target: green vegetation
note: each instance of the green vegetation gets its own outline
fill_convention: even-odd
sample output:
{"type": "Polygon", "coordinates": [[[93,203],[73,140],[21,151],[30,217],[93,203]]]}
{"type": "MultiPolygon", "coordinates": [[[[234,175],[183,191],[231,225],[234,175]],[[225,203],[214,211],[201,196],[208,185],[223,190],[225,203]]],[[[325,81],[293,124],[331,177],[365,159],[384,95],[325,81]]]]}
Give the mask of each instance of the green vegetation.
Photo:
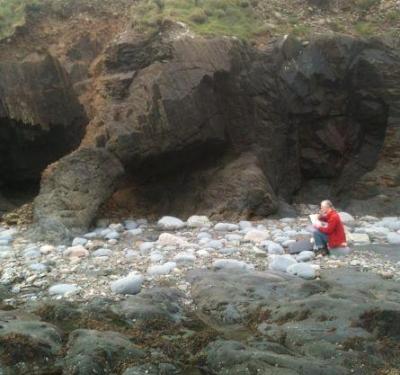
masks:
{"type": "Polygon", "coordinates": [[[261,23],[257,18],[249,1],[243,0],[144,0],[132,8],[132,15],[134,19],[134,26],[144,32],[151,31],[165,20],[183,21],[195,32],[205,35],[234,35],[243,39],[247,39],[253,35],[257,34],[261,28],[261,23]]]}
{"type": "Polygon", "coordinates": [[[354,3],[360,10],[367,11],[371,8],[380,4],[380,0],[353,0],[354,3]]]}
{"type": "Polygon", "coordinates": [[[25,20],[25,6],[28,5],[33,6],[38,4],[38,0],[0,0],[0,39],[4,38],[12,34],[16,27],[24,24],[25,20]]]}
{"type": "Polygon", "coordinates": [[[375,25],[369,22],[358,22],[357,24],[356,22],[355,28],[356,32],[360,35],[366,37],[372,36],[376,34],[376,30],[377,30],[375,25]]]}

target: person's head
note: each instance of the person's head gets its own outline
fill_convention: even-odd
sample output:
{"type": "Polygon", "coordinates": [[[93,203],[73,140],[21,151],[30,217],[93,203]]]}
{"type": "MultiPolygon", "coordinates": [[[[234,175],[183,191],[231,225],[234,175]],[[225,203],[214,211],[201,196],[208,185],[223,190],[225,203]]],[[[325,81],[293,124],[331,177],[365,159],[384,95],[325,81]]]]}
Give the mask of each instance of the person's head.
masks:
{"type": "Polygon", "coordinates": [[[329,200],[323,200],[321,203],[321,211],[323,214],[327,214],[328,213],[334,209],[332,202],[329,200]]]}

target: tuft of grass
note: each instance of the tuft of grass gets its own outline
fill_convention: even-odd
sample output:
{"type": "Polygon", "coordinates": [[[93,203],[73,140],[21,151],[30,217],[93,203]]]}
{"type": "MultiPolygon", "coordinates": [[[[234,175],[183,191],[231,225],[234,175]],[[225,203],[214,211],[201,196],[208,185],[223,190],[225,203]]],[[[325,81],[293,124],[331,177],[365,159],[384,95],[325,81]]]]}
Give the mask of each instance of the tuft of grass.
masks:
{"type": "Polygon", "coordinates": [[[377,30],[375,25],[369,22],[361,21],[362,22],[358,22],[355,26],[355,31],[361,36],[369,37],[370,36],[375,35],[377,30]]]}
{"type": "Polygon", "coordinates": [[[249,1],[245,0],[143,0],[132,7],[133,26],[138,30],[144,32],[151,32],[155,30],[156,25],[166,19],[184,22],[195,32],[202,35],[221,35],[236,36],[242,39],[248,39],[257,34],[262,26],[261,20],[258,19],[249,1]]]}

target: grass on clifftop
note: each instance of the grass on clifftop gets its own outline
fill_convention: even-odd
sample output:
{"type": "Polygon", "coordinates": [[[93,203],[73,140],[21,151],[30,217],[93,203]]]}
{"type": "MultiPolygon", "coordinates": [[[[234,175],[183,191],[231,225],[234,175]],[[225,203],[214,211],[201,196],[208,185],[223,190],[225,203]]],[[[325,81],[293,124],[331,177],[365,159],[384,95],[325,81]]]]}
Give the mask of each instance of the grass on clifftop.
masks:
{"type": "Polygon", "coordinates": [[[37,2],[34,0],[0,0],[0,39],[11,35],[16,27],[24,24],[25,20],[25,7],[28,3],[33,5],[37,2]]]}
{"type": "Polygon", "coordinates": [[[150,31],[164,20],[167,19],[184,22],[196,33],[204,35],[233,35],[246,40],[261,30],[261,21],[256,16],[250,0],[145,0],[132,8],[132,15],[134,19],[134,24],[136,28],[142,31],[150,31]]]}

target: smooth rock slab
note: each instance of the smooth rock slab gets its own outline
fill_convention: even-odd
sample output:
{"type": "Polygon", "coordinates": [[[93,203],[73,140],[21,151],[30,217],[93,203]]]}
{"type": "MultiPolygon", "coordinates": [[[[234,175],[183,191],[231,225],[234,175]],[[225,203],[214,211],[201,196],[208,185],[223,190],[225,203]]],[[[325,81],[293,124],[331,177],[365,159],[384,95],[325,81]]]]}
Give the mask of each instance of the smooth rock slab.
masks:
{"type": "Polygon", "coordinates": [[[217,269],[241,270],[249,271],[254,269],[254,265],[245,263],[245,262],[234,259],[220,259],[213,262],[213,267],[217,269]]]}
{"type": "Polygon", "coordinates": [[[270,269],[277,271],[286,272],[287,269],[290,265],[297,264],[297,262],[292,256],[288,255],[278,255],[273,257],[273,259],[269,266],[270,269]]]}
{"type": "Polygon", "coordinates": [[[50,295],[57,295],[62,296],[75,294],[81,289],[75,284],[57,284],[52,286],[51,286],[48,291],[50,295]]]}
{"type": "Polygon", "coordinates": [[[164,216],[159,220],[157,224],[160,229],[165,230],[175,230],[180,229],[185,227],[185,223],[181,220],[178,218],[170,216],[164,216]]]}
{"type": "Polygon", "coordinates": [[[138,274],[130,274],[130,275],[115,281],[110,283],[110,285],[112,292],[119,294],[128,294],[133,295],[139,293],[141,289],[144,278],[142,275],[138,274]]]}
{"type": "Polygon", "coordinates": [[[293,264],[287,267],[286,272],[293,275],[300,277],[304,279],[314,279],[316,276],[316,272],[314,268],[309,264],[305,263],[296,263],[298,264],[293,264]]]}

